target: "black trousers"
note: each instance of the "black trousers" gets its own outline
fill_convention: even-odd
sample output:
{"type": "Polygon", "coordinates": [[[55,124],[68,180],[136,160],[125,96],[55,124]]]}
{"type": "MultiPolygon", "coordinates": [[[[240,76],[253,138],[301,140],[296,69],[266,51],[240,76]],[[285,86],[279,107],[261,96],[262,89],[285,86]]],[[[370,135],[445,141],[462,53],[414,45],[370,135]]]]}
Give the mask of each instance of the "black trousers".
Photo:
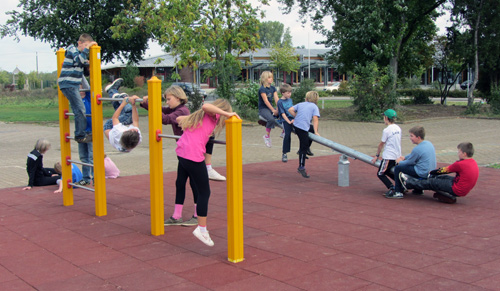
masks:
{"type": "Polygon", "coordinates": [[[187,178],[189,178],[191,187],[193,194],[196,198],[197,208],[197,215],[203,217],[207,217],[208,207],[208,203],[211,192],[210,193],[210,188],[208,174],[206,167],[205,161],[199,162],[194,162],[190,160],[178,157],[178,164],[176,186],[176,204],[183,204],[185,196],[187,178]],[[182,203],[178,203],[178,198],[182,199],[182,203]]]}
{"type": "Polygon", "coordinates": [[[311,125],[309,129],[309,131],[305,131],[299,128],[294,126],[295,132],[299,139],[299,167],[301,168],[305,167],[306,154],[312,143],[312,140],[309,139],[308,132],[310,132],[314,133],[314,129],[312,125],[311,125]]]}

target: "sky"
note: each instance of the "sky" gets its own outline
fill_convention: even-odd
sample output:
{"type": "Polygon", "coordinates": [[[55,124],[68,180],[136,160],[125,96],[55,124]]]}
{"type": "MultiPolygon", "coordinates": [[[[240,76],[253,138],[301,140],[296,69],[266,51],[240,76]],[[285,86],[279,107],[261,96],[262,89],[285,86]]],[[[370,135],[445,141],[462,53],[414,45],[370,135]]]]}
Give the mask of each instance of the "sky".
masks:
{"type": "MultiPolygon", "coordinates": [[[[51,72],[56,70],[56,60],[55,49],[52,49],[49,44],[43,42],[32,38],[22,36],[19,43],[12,38],[7,37],[0,39],[0,70],[12,72],[17,67],[23,72],[28,73],[33,71],[44,72],[51,72]]],[[[291,31],[293,46],[305,46],[305,48],[323,48],[325,47],[314,43],[323,39],[323,36],[313,31],[309,22],[304,25],[301,24],[301,19],[295,9],[291,14],[287,15],[282,13],[276,0],[271,0],[269,6],[261,7],[266,13],[266,17],[260,21],[279,21],[283,23],[285,27],[289,27],[291,31]]],[[[5,24],[9,17],[5,13],[9,11],[16,10],[19,0],[2,0],[2,4],[0,7],[0,24],[5,24]]],[[[163,54],[160,46],[154,43],[150,43],[149,47],[144,56],[145,58],[156,56],[163,54]]],[[[445,19],[439,20],[438,27],[444,27],[445,19]]],[[[256,6],[257,1],[253,0],[249,0],[252,5],[256,6]]]]}

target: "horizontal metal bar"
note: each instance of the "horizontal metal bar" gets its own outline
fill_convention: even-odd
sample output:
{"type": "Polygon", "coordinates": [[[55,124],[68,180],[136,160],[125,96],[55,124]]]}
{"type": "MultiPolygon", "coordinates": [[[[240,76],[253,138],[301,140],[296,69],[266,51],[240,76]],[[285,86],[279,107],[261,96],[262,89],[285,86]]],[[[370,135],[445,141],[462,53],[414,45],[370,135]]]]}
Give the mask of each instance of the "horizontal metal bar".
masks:
{"type": "Polygon", "coordinates": [[[79,185],[75,183],[69,183],[67,184],[71,185],[76,188],[82,188],[89,191],[95,192],[95,189],[79,185]]]}
{"type": "MultiPolygon", "coordinates": [[[[113,101],[115,102],[124,100],[124,98],[116,98],[100,97],[102,98],[98,98],[98,100],[103,101],[113,101]]],[[[137,99],[136,98],[136,102],[141,102],[144,100],[141,98],[137,99]]]]}
{"type": "MultiPolygon", "coordinates": [[[[181,137],[176,135],[170,135],[160,134],[157,136],[164,138],[169,138],[178,140],[181,137]]],[[[208,142],[216,144],[224,144],[225,146],[226,142],[226,141],[213,140],[209,140],[208,142]]]]}
{"type": "MultiPolygon", "coordinates": [[[[374,163],[370,162],[373,158],[373,157],[357,151],[346,146],[339,144],[320,136],[318,136],[310,132],[308,134],[310,139],[315,142],[330,148],[333,150],[345,155],[351,158],[359,160],[378,168],[380,164],[379,160],[374,163]]],[[[275,118],[276,126],[283,128],[283,125],[278,123],[275,118]]],[[[265,118],[259,115],[259,119],[268,122],[265,118]]]]}
{"type": "Polygon", "coordinates": [[[76,164],[78,164],[86,166],[92,167],[95,165],[87,163],[78,161],[70,160],[66,160],[69,162],[76,164]]]}
{"type": "MultiPolygon", "coordinates": [[[[66,116],[74,116],[74,113],[65,113],[66,116]]],[[[85,114],[86,117],[91,117],[91,114],[85,114]]]]}
{"type": "Polygon", "coordinates": [[[80,92],[89,92],[92,90],[88,89],[79,89],[80,92]]]}

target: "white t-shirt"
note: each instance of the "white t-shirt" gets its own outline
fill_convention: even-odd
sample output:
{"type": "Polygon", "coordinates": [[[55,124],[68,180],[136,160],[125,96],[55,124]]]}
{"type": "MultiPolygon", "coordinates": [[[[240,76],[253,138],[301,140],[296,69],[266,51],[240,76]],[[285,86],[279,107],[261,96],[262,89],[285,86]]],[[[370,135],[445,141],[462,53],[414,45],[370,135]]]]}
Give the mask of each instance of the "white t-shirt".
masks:
{"type": "Polygon", "coordinates": [[[131,124],[127,126],[126,126],[121,123],[118,124],[113,126],[109,133],[109,138],[110,144],[118,150],[122,152],[123,152],[127,151],[121,146],[120,141],[121,137],[123,133],[124,132],[130,129],[137,129],[139,133],[140,137],[140,139],[139,143],[142,142],[142,136],[140,130],[136,127],[131,124]]]}
{"type": "Polygon", "coordinates": [[[388,160],[395,160],[401,156],[401,128],[396,124],[391,124],[383,130],[381,141],[385,143],[384,152],[383,150],[382,158],[388,160]]]}

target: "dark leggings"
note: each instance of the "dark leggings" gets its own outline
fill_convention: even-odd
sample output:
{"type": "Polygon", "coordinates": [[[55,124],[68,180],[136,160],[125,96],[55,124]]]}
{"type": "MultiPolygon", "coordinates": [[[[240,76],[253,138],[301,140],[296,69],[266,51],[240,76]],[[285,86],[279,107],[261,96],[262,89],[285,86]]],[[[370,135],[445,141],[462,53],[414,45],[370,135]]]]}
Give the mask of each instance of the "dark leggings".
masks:
{"type": "Polygon", "coordinates": [[[207,141],[206,148],[206,153],[212,155],[213,151],[214,143],[212,142],[215,138],[214,136],[210,136],[209,141],[208,143],[207,141]]]}
{"type": "MultiPolygon", "coordinates": [[[[306,154],[312,143],[312,140],[309,139],[308,131],[303,130],[299,128],[294,126],[295,132],[299,139],[300,146],[299,147],[299,168],[304,168],[305,166],[306,154]]],[[[312,125],[311,125],[309,129],[309,133],[310,132],[314,133],[314,129],[312,125]]]]}
{"type": "Polygon", "coordinates": [[[185,195],[187,178],[189,178],[194,197],[197,197],[197,206],[196,210],[198,216],[205,217],[207,216],[208,208],[208,203],[210,195],[210,188],[207,169],[204,161],[200,162],[194,162],[190,160],[178,157],[178,164],[176,186],[176,204],[183,204],[185,195]],[[178,203],[177,198],[182,198],[182,203],[178,203]]]}

